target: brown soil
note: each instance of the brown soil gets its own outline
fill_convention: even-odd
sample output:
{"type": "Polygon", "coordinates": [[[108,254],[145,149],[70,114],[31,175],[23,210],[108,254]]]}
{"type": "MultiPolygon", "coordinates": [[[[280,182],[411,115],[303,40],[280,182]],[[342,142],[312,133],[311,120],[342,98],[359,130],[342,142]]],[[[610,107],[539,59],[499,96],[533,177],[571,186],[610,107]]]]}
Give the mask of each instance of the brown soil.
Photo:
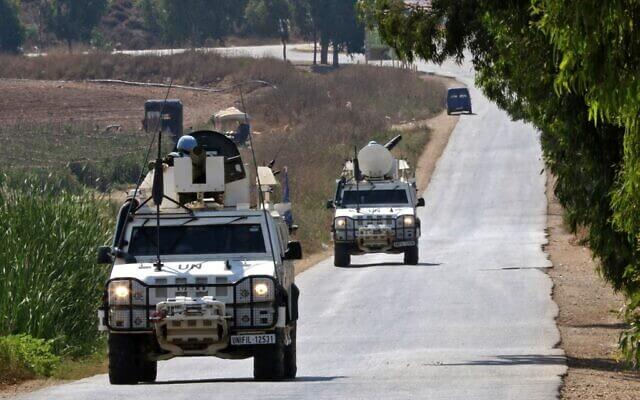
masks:
{"type": "MultiPolygon", "coordinates": [[[[20,122],[40,123],[59,122],[75,122],[84,121],[99,124],[101,128],[114,124],[121,125],[123,129],[140,129],[145,101],[149,99],[163,99],[166,95],[166,89],[75,82],[0,79],[0,123],[9,124],[20,122]]],[[[180,98],[185,106],[185,127],[205,123],[215,111],[234,105],[237,98],[234,94],[195,92],[173,88],[169,94],[170,98],[180,98]]]]}
{"type": "Polygon", "coordinates": [[[566,351],[568,368],[560,398],[569,400],[580,399],[640,399],[640,373],[625,370],[617,360],[617,340],[624,326],[617,313],[623,303],[622,297],[614,292],[596,272],[596,264],[589,249],[581,244],[579,239],[565,229],[562,218],[563,210],[553,194],[555,178],[550,176],[547,183],[549,244],[546,248],[554,267],[548,271],[554,283],[554,301],[559,305],[559,315],[557,321],[562,340],[561,347],[566,351]]]}

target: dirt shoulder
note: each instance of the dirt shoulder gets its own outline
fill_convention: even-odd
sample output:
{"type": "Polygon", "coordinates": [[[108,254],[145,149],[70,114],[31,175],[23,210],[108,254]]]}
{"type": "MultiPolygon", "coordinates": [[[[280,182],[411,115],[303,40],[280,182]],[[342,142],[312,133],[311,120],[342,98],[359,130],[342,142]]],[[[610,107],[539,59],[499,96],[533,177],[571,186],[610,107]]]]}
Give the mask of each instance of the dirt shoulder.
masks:
{"type": "Polygon", "coordinates": [[[624,326],[617,313],[623,303],[622,297],[614,292],[596,272],[596,264],[589,249],[581,244],[578,238],[566,230],[563,223],[563,210],[553,194],[555,178],[550,175],[547,184],[548,210],[548,225],[549,243],[546,248],[554,267],[548,271],[554,283],[553,297],[559,308],[557,322],[562,341],[561,345],[567,356],[568,370],[561,393],[561,398],[569,400],[580,399],[640,399],[640,373],[627,371],[617,361],[617,344],[620,333],[624,326]]]}

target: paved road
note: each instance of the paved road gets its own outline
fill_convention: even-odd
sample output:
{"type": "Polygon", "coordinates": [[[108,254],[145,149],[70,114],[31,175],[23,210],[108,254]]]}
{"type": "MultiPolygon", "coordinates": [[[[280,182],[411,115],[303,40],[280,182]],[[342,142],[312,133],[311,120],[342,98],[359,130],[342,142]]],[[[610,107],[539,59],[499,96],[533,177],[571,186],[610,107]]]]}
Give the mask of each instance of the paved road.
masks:
{"type": "MultiPolygon", "coordinates": [[[[515,123],[471,86],[475,115],[461,117],[424,196],[428,205],[420,211],[424,235],[420,243],[420,266],[404,266],[399,256],[354,256],[355,267],[338,270],[329,259],[297,277],[302,291],[298,340],[299,378],[293,382],[271,383],[252,382],[252,360],[178,359],[160,364],[158,384],[129,387],[110,387],[104,375],[33,393],[28,399],[263,399],[517,399],[556,399],[565,366],[563,352],[555,347],[560,338],[554,320],[557,309],[550,296],[552,282],[542,269],[551,265],[540,247],[545,243],[546,204],[539,137],[531,126],[515,123]]],[[[441,67],[421,63],[420,69],[448,73],[471,85],[472,72],[451,64],[441,67]]],[[[290,53],[290,58],[309,58],[308,54],[290,53]]],[[[279,54],[279,46],[259,50],[279,54]]]]}

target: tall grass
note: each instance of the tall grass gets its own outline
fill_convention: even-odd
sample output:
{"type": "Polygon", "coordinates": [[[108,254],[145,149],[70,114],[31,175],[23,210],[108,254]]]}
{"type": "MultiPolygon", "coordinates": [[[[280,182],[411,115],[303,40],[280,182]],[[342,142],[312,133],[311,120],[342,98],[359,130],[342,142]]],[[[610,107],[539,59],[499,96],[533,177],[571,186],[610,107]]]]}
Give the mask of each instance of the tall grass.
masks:
{"type": "Polygon", "coordinates": [[[108,275],[108,269],[95,264],[95,247],[108,241],[112,227],[113,211],[107,202],[84,190],[70,191],[66,182],[52,177],[15,176],[1,175],[0,180],[0,241],[2,248],[0,255],[0,336],[18,333],[25,333],[37,338],[52,339],[57,352],[76,355],[90,353],[98,341],[95,316],[103,285],[108,275]]]}

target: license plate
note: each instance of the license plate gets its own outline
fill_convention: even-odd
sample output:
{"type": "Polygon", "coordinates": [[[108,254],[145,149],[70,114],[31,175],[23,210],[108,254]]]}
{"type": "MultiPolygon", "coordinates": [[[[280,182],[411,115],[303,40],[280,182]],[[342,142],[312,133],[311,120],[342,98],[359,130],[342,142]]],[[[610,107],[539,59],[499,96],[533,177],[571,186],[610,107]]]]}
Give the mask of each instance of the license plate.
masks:
{"type": "Polygon", "coordinates": [[[413,246],[415,245],[415,241],[403,241],[399,242],[396,242],[394,243],[394,247],[404,247],[413,246]]]}
{"type": "Polygon", "coordinates": [[[255,335],[231,335],[231,345],[259,345],[276,344],[276,338],[275,334],[259,334],[255,335]]]}

